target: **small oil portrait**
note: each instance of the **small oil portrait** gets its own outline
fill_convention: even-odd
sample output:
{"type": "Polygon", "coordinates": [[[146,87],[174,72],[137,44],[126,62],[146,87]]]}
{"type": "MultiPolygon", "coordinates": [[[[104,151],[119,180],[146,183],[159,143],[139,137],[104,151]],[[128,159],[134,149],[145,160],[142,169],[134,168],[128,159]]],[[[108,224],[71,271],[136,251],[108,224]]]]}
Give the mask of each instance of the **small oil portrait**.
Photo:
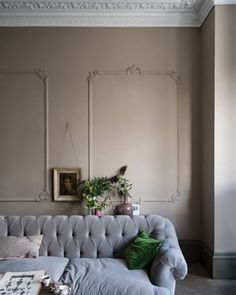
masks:
{"type": "Polygon", "coordinates": [[[79,200],[78,191],[78,184],[80,183],[81,179],[81,172],[80,168],[54,168],[53,171],[53,177],[54,197],[54,201],[77,201],[79,200]]]}
{"type": "Polygon", "coordinates": [[[77,174],[75,173],[61,173],[60,176],[60,195],[76,195],[77,193],[77,174]]]}

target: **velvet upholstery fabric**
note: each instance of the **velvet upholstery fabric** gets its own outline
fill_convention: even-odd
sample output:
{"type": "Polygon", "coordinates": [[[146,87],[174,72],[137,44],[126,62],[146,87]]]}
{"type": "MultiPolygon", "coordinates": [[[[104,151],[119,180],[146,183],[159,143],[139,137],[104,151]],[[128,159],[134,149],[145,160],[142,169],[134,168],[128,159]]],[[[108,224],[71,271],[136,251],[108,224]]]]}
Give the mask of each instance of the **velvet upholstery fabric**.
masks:
{"type": "MultiPolygon", "coordinates": [[[[0,236],[5,236],[14,235],[19,236],[36,235],[43,234],[43,240],[39,252],[39,256],[46,256],[65,257],[70,259],[77,258],[91,258],[91,264],[94,258],[124,258],[124,251],[136,237],[140,232],[145,231],[151,238],[163,240],[163,244],[161,249],[148,272],[149,278],[153,285],[166,289],[172,295],[174,294],[176,279],[183,279],[187,273],[187,265],[180,249],[174,227],[171,222],[167,219],[157,215],[137,216],[113,216],[107,215],[100,217],[91,215],[89,216],[0,216],[0,236]]],[[[100,295],[111,295],[109,293],[100,295]]]]}
{"type": "Polygon", "coordinates": [[[72,283],[73,285],[74,294],[85,295],[102,295],[104,294],[115,295],[170,295],[168,289],[156,286],[151,283],[147,272],[143,270],[128,270],[126,262],[122,259],[104,258],[97,259],[85,258],[75,258],[70,260],[70,261],[66,268],[62,281],[66,283],[72,283]]]}
{"type": "Polygon", "coordinates": [[[135,239],[131,245],[126,249],[124,253],[128,266],[129,269],[141,269],[145,267],[154,259],[161,247],[162,243],[162,241],[150,238],[145,232],[141,232],[135,239]]]}

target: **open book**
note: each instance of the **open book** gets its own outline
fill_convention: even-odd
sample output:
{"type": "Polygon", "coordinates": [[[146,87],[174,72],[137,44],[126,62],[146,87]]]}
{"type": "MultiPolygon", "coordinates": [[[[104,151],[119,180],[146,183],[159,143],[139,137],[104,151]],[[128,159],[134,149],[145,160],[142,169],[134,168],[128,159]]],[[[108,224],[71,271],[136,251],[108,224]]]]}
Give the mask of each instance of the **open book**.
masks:
{"type": "Polygon", "coordinates": [[[13,295],[11,294],[18,295],[38,295],[40,291],[41,287],[40,278],[45,275],[45,271],[43,270],[36,270],[38,271],[18,272],[8,272],[3,275],[2,278],[0,276],[0,295],[13,295]]]}

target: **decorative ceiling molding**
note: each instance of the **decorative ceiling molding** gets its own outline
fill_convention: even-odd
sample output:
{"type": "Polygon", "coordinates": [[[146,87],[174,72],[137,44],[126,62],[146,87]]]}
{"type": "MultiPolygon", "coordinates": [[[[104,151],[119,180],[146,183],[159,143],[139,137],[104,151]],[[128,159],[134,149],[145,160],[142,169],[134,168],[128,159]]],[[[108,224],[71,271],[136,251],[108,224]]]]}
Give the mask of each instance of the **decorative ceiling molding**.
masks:
{"type": "Polygon", "coordinates": [[[230,0],[232,1],[228,0],[230,1],[226,0],[215,0],[214,3],[216,5],[236,5],[236,0],[230,0]]]}
{"type": "Polygon", "coordinates": [[[200,8],[198,12],[199,18],[199,26],[203,23],[206,18],[214,5],[214,1],[212,0],[206,0],[208,1],[203,1],[202,5],[198,8],[200,8]]]}
{"type": "Polygon", "coordinates": [[[27,9],[34,10],[87,10],[125,10],[129,9],[134,10],[186,10],[192,9],[197,2],[197,0],[173,1],[125,1],[36,1],[12,1],[6,0],[0,2],[0,8],[6,9],[29,10],[27,9]]]}
{"type": "Polygon", "coordinates": [[[200,26],[214,5],[231,4],[236,4],[236,0],[227,1],[219,0],[148,0],[144,1],[136,0],[47,0],[0,0],[0,26],[43,26],[54,26],[58,27],[62,26],[101,27],[172,27],[180,26],[187,27],[196,27],[200,26]]]}

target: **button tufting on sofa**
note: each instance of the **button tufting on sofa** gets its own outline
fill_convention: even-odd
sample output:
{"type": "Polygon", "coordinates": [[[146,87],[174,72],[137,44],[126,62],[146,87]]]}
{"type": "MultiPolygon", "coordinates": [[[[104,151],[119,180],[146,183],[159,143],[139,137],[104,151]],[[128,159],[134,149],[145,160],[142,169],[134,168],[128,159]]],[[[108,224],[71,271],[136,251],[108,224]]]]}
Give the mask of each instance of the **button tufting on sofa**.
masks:
{"type": "MultiPolygon", "coordinates": [[[[134,287],[137,292],[133,291],[128,295],[137,294],[161,294],[165,295],[174,294],[176,279],[181,279],[186,275],[187,267],[178,243],[174,228],[170,221],[165,218],[156,215],[142,216],[109,216],[107,215],[100,218],[93,216],[26,216],[20,217],[16,216],[0,217],[0,233],[2,236],[9,235],[33,235],[39,233],[43,235],[43,241],[40,248],[40,256],[66,257],[70,259],[68,264],[65,269],[62,280],[67,283],[72,283],[80,288],[85,290],[82,294],[96,295],[101,293],[95,291],[106,289],[107,283],[112,285],[115,279],[116,288],[118,288],[117,294],[127,294],[123,288],[135,281],[134,287]],[[152,238],[163,239],[164,243],[159,254],[152,264],[150,269],[147,273],[140,270],[133,272],[128,270],[127,265],[123,259],[123,253],[128,244],[134,239],[137,234],[144,230],[150,234],[152,238]],[[156,288],[155,293],[151,292],[141,291],[142,286],[149,288],[156,288]],[[93,294],[86,290],[86,285],[91,289],[90,280],[94,282],[93,290],[93,294]],[[83,278],[79,283],[72,280],[77,280],[83,278]],[[91,277],[87,275],[91,270],[91,277]],[[101,285],[103,280],[105,285],[101,285]],[[120,274],[115,276],[114,273],[120,274]]],[[[111,291],[104,291],[102,295],[114,294],[111,291]]],[[[79,290],[74,294],[80,295],[79,290]]]]}

